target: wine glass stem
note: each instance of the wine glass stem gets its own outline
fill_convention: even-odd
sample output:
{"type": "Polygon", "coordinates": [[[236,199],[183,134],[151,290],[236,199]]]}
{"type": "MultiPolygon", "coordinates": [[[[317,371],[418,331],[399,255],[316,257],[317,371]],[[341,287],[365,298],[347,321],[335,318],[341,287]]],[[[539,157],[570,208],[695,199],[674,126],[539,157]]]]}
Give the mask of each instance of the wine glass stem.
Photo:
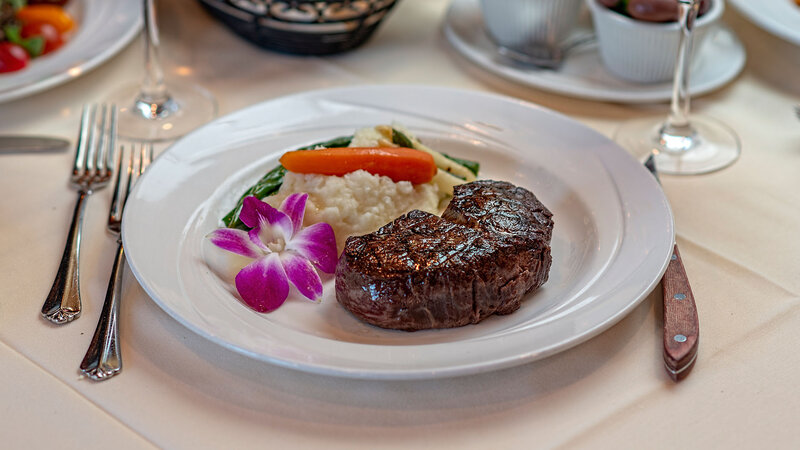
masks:
{"type": "Polygon", "coordinates": [[[693,131],[689,119],[690,109],[689,72],[691,61],[694,23],[699,9],[699,0],[678,0],[680,18],[679,23],[680,27],[679,48],[675,68],[670,113],[661,132],[661,143],[667,150],[686,151],[692,146],[693,131]]]}
{"type": "Polygon", "coordinates": [[[143,82],[139,101],[152,104],[160,105],[164,103],[169,99],[164,80],[164,73],[160,63],[159,54],[159,36],[153,0],[143,0],[145,29],[144,34],[145,56],[145,77],[143,82]]]}

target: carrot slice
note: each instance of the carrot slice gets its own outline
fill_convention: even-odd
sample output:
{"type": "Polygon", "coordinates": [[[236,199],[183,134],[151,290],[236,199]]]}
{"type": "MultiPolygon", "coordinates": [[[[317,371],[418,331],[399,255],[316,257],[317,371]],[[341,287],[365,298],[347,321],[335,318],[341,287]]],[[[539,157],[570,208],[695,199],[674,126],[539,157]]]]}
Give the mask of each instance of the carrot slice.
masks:
{"type": "Polygon", "coordinates": [[[330,175],[340,176],[361,169],[375,175],[389,176],[393,181],[408,181],[415,184],[430,182],[437,170],[433,157],[428,153],[411,148],[395,147],[384,148],[346,147],[309,150],[289,151],[280,158],[280,163],[288,170],[296,173],[330,175]]]}

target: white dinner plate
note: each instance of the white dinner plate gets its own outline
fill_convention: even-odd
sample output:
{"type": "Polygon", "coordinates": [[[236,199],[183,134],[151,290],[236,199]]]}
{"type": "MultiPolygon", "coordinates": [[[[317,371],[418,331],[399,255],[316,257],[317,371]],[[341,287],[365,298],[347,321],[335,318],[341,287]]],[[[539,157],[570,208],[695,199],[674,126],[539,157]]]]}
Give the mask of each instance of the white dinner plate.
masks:
{"type": "Polygon", "coordinates": [[[32,60],[26,68],[20,71],[0,75],[0,102],[5,102],[39,92],[75,78],[98,66],[117,53],[134,38],[142,25],[142,7],[140,1],[126,0],[72,0],[66,7],[76,22],[76,28],[70,40],[61,48],[52,53],[32,60]]]}
{"type": "Polygon", "coordinates": [[[430,378],[468,374],[520,364],[569,348],[605,330],[626,315],[658,284],[672,250],[673,226],[670,208],[657,182],[642,165],[606,137],[562,115],[519,100],[471,91],[419,86],[368,86],[315,91],[269,101],[223,117],[184,137],[159,156],[137,184],[128,201],[123,222],[123,240],[130,267],[144,289],[167,313],[195,332],[223,346],[264,361],[310,372],[350,377],[394,379],[430,378]],[[403,124],[432,147],[455,156],[481,161],[481,178],[506,180],[532,190],[554,214],[551,278],[512,315],[491,317],[478,324],[454,329],[407,332],[380,329],[359,321],[336,302],[332,279],[325,281],[323,300],[319,305],[294,296],[273,313],[259,315],[237,299],[231,278],[223,279],[206,263],[211,247],[206,238],[249,185],[275,166],[283,152],[334,137],[348,135],[358,128],[396,121],[403,124]]]}
{"type": "Polygon", "coordinates": [[[729,0],[732,5],[741,13],[754,23],[765,30],[796,45],[800,45],[800,5],[795,4],[794,0],[762,0],[758,1],[746,0],[729,0]]]}
{"type": "MultiPolygon", "coordinates": [[[[498,54],[495,46],[486,33],[478,0],[452,0],[444,21],[444,34],[454,48],[473,63],[495,74],[524,85],[568,96],[587,99],[623,103],[643,103],[669,101],[672,94],[672,82],[648,84],[633,83],[619,78],[611,74],[602,63],[596,43],[579,47],[570,52],[558,70],[528,68],[512,63],[498,54]]],[[[736,77],[744,67],[746,56],[745,49],[732,31],[724,26],[719,26],[710,32],[691,69],[690,80],[690,93],[695,96],[705,94],[721,87],[736,77]]],[[[576,34],[587,34],[583,31],[576,34]]]]}

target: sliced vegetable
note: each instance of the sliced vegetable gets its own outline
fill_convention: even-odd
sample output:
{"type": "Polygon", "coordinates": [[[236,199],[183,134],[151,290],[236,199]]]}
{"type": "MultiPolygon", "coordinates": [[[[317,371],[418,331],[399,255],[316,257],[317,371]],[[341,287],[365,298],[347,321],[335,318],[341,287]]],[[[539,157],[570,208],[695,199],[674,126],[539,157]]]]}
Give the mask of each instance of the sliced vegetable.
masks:
{"type": "Polygon", "coordinates": [[[23,39],[33,39],[38,38],[43,41],[43,47],[40,54],[47,54],[57,49],[63,45],[63,38],[56,28],[52,24],[46,23],[33,23],[22,26],[21,35],[23,39]]]}
{"type": "Polygon", "coordinates": [[[2,42],[0,45],[0,73],[10,72],[20,70],[27,66],[29,59],[28,54],[22,46],[9,42],[2,42]]]}
{"type": "Polygon", "coordinates": [[[45,43],[43,38],[39,36],[36,36],[28,38],[24,38],[21,33],[21,28],[16,25],[8,25],[2,28],[7,41],[18,45],[25,49],[31,59],[40,56],[43,52],[45,43]]]}
{"type": "MultiPolygon", "coordinates": [[[[18,10],[26,5],[26,1],[24,0],[4,0],[9,3],[14,10],[18,10]]],[[[1,4],[4,1],[0,1],[1,4]]]]}
{"type": "Polygon", "coordinates": [[[283,155],[280,160],[281,164],[288,170],[297,173],[315,174],[341,176],[360,169],[376,175],[389,176],[394,182],[407,181],[417,184],[429,182],[438,171],[433,157],[429,153],[415,149],[402,147],[380,148],[368,148],[346,147],[344,148],[330,148],[315,150],[305,150],[289,152],[283,155]]]}
{"type": "Polygon", "coordinates": [[[53,25],[57,29],[59,33],[65,33],[71,30],[74,26],[74,22],[70,15],[62,8],[56,5],[50,5],[41,4],[26,6],[18,10],[16,14],[17,18],[25,25],[37,23],[45,23],[53,25]]]}
{"type": "Polygon", "coordinates": [[[402,147],[407,147],[414,148],[414,143],[402,132],[392,127],[392,141],[396,144],[402,147]]]}
{"type": "Polygon", "coordinates": [[[426,152],[433,156],[436,165],[439,169],[450,173],[468,182],[476,180],[476,174],[470,169],[437,151],[431,149],[423,144],[418,140],[409,136],[396,128],[392,128],[392,138],[395,143],[401,142],[410,143],[412,148],[426,152]]]}
{"type": "Polygon", "coordinates": [[[453,193],[454,187],[466,183],[463,179],[457,177],[445,171],[439,170],[434,177],[432,181],[438,188],[440,193],[442,193],[450,197],[453,193]]]}
{"type": "Polygon", "coordinates": [[[447,154],[441,153],[444,157],[461,165],[468,169],[476,176],[478,175],[480,167],[480,163],[479,162],[467,160],[451,156],[447,154]]]}

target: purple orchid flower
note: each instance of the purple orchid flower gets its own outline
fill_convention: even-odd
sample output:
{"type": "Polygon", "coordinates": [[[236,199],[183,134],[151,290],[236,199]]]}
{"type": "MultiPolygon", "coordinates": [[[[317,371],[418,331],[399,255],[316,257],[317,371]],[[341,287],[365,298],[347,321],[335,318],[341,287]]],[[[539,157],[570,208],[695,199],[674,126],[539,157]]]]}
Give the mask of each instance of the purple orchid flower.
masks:
{"type": "Polygon", "coordinates": [[[240,214],[241,221],[252,229],[248,231],[226,228],[216,230],[209,235],[211,242],[220,248],[255,260],[240,271],[235,278],[236,289],[248,306],[259,312],[270,312],[282,305],[288,296],[290,282],[308,299],[319,301],[323,291],[322,282],[315,268],[327,273],[334,273],[338,255],[333,229],[328,223],[317,223],[306,228],[302,227],[308,193],[296,193],[287,197],[278,210],[253,196],[245,197],[240,214]]]}

